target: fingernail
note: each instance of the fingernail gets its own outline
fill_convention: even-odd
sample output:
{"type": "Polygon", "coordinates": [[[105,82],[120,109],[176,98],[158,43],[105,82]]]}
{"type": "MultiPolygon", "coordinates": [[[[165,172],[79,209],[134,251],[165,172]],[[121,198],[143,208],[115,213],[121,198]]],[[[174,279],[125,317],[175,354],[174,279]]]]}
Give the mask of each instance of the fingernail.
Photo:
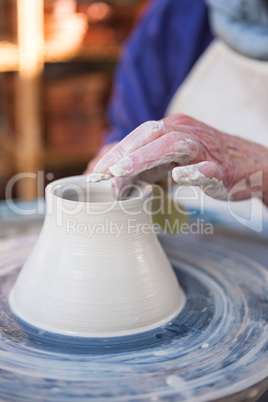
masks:
{"type": "Polygon", "coordinates": [[[111,174],[109,173],[96,173],[94,172],[88,175],[87,176],[86,182],[99,182],[103,180],[106,180],[111,178],[111,174]]]}
{"type": "Polygon", "coordinates": [[[204,178],[204,175],[199,172],[195,167],[188,166],[186,167],[180,167],[173,169],[172,174],[173,179],[178,183],[181,184],[186,184],[184,185],[197,183],[202,179],[200,178],[204,178]]]}
{"type": "Polygon", "coordinates": [[[115,176],[124,176],[129,170],[132,166],[132,162],[130,158],[128,157],[124,157],[118,162],[112,166],[109,169],[111,173],[115,176]]]}

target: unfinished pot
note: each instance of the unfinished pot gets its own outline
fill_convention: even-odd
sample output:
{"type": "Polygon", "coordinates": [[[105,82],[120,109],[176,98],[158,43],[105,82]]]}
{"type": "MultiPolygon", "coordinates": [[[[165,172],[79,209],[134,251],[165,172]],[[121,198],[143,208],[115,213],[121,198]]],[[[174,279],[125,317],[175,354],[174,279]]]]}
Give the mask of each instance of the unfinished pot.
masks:
{"type": "Polygon", "coordinates": [[[11,308],[14,314],[29,324],[44,330],[60,334],[85,337],[98,337],[117,336],[141,332],[160,326],[175,317],[183,307],[184,297],[172,268],[152,228],[151,214],[147,211],[152,197],[152,186],[141,182],[136,189],[136,194],[122,201],[114,200],[110,182],[86,183],[86,176],[76,176],[55,181],[47,186],[46,191],[47,211],[45,221],[38,242],[23,267],[11,292],[9,300],[11,308]]]}

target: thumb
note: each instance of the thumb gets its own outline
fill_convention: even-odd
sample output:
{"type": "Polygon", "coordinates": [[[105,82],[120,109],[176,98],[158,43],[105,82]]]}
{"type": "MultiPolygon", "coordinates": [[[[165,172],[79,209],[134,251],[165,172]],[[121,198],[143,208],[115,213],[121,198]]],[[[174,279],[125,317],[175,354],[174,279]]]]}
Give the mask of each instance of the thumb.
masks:
{"type": "Polygon", "coordinates": [[[172,174],[173,180],[182,186],[198,186],[207,194],[214,198],[221,200],[227,200],[230,198],[230,194],[223,184],[223,179],[224,175],[222,169],[214,163],[209,161],[205,161],[197,164],[176,167],[172,170],[172,174]]]}

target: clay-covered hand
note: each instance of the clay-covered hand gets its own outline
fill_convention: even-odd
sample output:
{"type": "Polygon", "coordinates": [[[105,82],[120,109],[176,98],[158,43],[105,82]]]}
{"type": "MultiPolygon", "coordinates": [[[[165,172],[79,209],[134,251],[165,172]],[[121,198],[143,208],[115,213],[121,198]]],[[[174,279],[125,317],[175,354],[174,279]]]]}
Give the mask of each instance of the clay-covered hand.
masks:
{"type": "Polygon", "coordinates": [[[156,181],[162,178],[172,168],[172,177],[178,184],[200,186],[206,193],[215,198],[224,200],[230,198],[237,200],[250,198],[252,194],[252,186],[257,186],[262,189],[260,179],[264,161],[267,160],[267,148],[235,136],[226,134],[188,116],[179,114],[175,114],[158,121],[149,121],[141,125],[110,150],[99,160],[94,169],[94,173],[101,179],[106,179],[110,177],[127,177],[139,175],[144,172],[156,181]]]}
{"type": "MultiPolygon", "coordinates": [[[[93,159],[91,159],[87,166],[86,171],[85,169],[84,174],[89,175],[90,179],[89,181],[100,181],[100,175],[93,173],[96,165],[101,158],[116,145],[119,143],[114,141],[113,143],[107,144],[100,148],[100,149],[93,159]]],[[[131,177],[122,178],[120,177],[112,177],[111,184],[112,184],[114,194],[117,200],[118,199],[122,198],[128,195],[131,190],[131,185],[135,179],[131,177]]],[[[108,178],[112,176],[110,174],[108,178]]]]}

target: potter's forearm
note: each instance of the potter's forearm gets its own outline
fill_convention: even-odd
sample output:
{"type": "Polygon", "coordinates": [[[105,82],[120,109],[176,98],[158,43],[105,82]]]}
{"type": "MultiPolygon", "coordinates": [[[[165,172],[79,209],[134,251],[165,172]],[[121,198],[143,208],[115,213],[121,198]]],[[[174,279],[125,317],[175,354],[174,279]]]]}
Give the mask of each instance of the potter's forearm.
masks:
{"type": "Polygon", "coordinates": [[[245,173],[244,173],[249,189],[250,194],[254,193],[259,192],[261,193],[260,197],[265,205],[268,206],[268,148],[250,141],[242,140],[243,144],[242,149],[244,154],[248,156],[245,168],[245,173]]]}
{"type": "Polygon", "coordinates": [[[265,152],[266,157],[264,163],[263,161],[262,174],[263,183],[262,190],[262,200],[264,204],[268,207],[268,151],[266,148],[266,154],[265,152]]]}
{"type": "Polygon", "coordinates": [[[257,193],[261,193],[260,197],[265,204],[268,205],[268,148],[259,144],[253,142],[239,137],[222,134],[226,137],[223,142],[226,144],[222,152],[223,155],[222,162],[226,167],[225,169],[226,183],[228,190],[232,195],[232,200],[241,200],[250,198],[257,193]],[[232,163],[228,163],[229,159],[232,163]]]}
{"type": "Polygon", "coordinates": [[[254,144],[253,143],[250,156],[253,152],[252,160],[253,158],[253,164],[255,161],[255,168],[250,162],[249,165],[252,170],[251,177],[248,178],[248,182],[253,194],[255,191],[260,192],[260,197],[265,205],[268,206],[268,148],[265,147],[258,144],[254,144]]]}

